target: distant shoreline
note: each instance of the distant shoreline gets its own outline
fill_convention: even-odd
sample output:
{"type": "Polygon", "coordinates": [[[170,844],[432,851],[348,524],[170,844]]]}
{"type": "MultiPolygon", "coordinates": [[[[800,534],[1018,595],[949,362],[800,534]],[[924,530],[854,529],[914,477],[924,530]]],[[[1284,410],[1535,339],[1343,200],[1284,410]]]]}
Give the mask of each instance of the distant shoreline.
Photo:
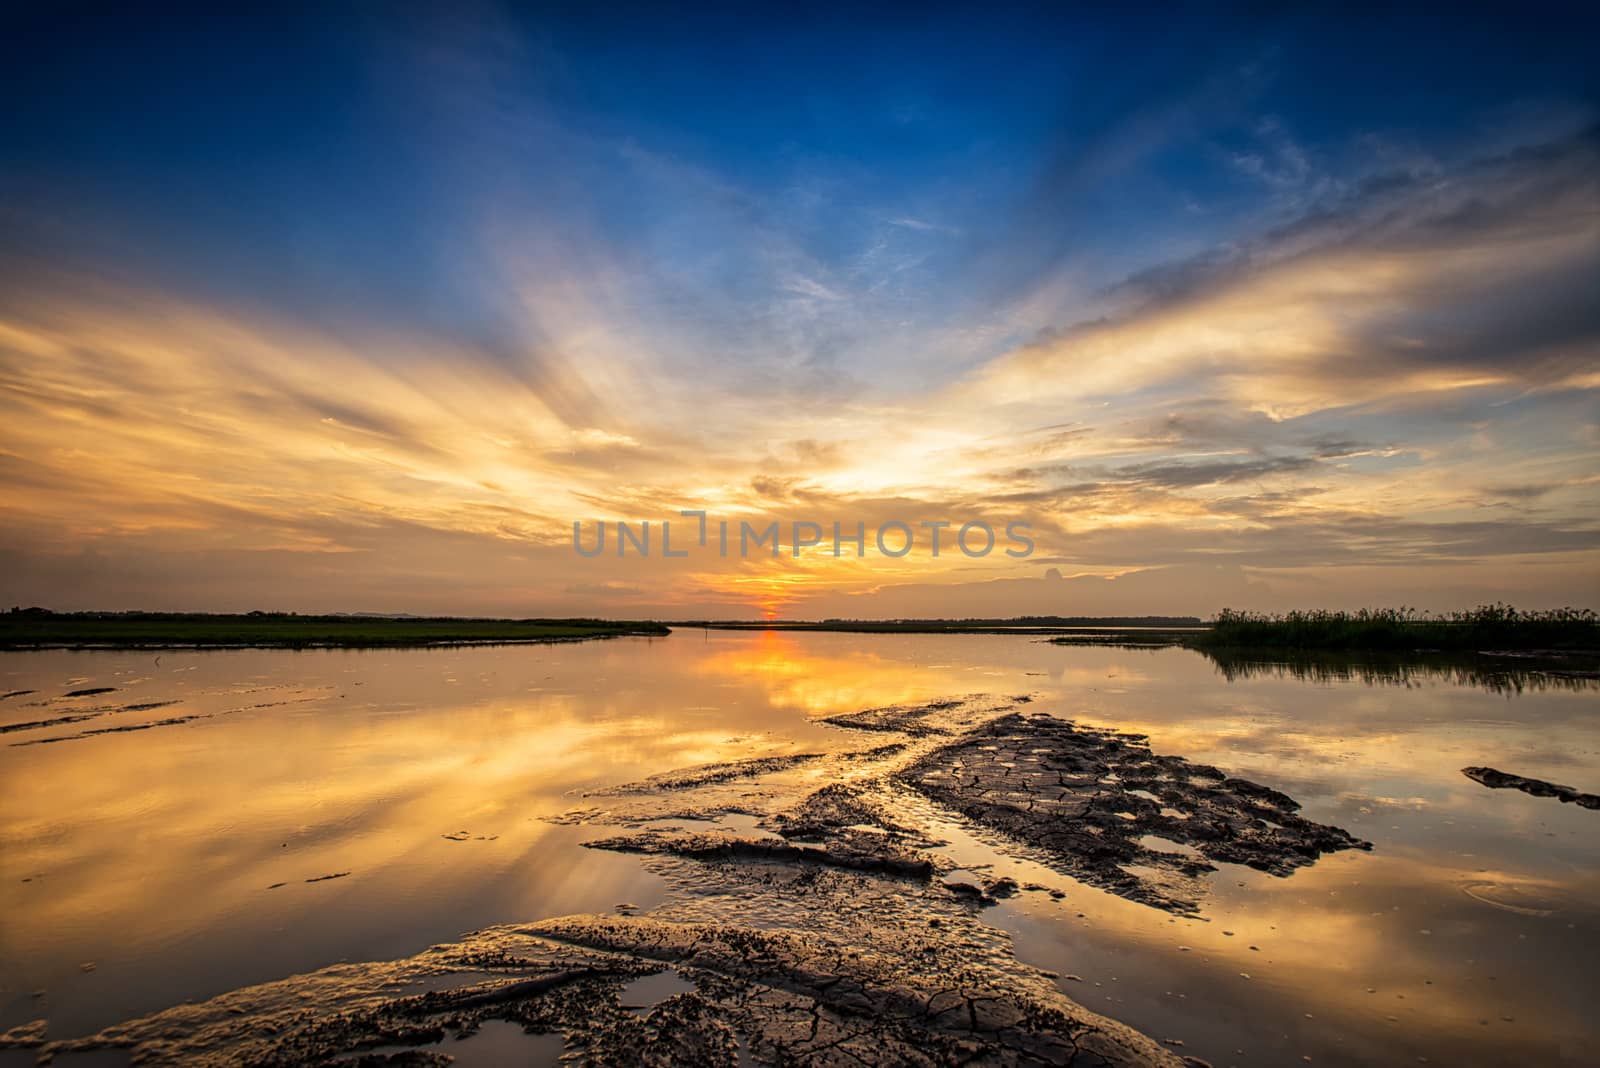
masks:
{"type": "Polygon", "coordinates": [[[674,621],[668,626],[686,629],[839,632],[846,633],[1078,635],[1087,638],[1102,636],[1137,635],[1145,638],[1168,637],[1172,640],[1204,631],[1208,625],[1197,617],[1020,617],[1013,619],[920,619],[866,620],[674,621]]]}
{"type": "Polygon", "coordinates": [[[1418,654],[1497,652],[1526,655],[1594,654],[1600,647],[1600,621],[1588,610],[1520,613],[1500,605],[1436,619],[1385,612],[1350,613],[1302,612],[1267,617],[1225,611],[1209,622],[1193,617],[1019,617],[1014,619],[780,620],[710,620],[638,621],[583,618],[523,619],[273,613],[222,614],[134,612],[57,613],[34,608],[0,613],[0,650],[47,649],[244,648],[384,648],[553,643],[619,637],[664,637],[674,630],[770,631],[875,634],[1007,635],[1043,637],[1059,645],[1102,645],[1150,648],[1181,646],[1214,655],[1391,653],[1418,654]]]}
{"type": "Polygon", "coordinates": [[[1592,653],[1600,649],[1600,617],[1591,609],[1564,608],[1545,611],[1521,611],[1502,603],[1439,616],[1420,616],[1407,610],[1371,609],[1357,612],[1297,611],[1276,615],[1222,610],[1204,633],[1185,643],[1204,651],[1265,651],[1305,653],[1381,652],[1420,653],[1532,652],[1553,654],[1592,653]]]}
{"type": "Polygon", "coordinates": [[[151,613],[56,613],[24,611],[0,614],[0,650],[62,649],[255,648],[315,649],[320,648],[387,648],[498,644],[541,644],[633,636],[665,636],[669,628],[653,622],[576,619],[469,619],[450,617],[384,617],[261,613],[241,614],[151,613]]]}

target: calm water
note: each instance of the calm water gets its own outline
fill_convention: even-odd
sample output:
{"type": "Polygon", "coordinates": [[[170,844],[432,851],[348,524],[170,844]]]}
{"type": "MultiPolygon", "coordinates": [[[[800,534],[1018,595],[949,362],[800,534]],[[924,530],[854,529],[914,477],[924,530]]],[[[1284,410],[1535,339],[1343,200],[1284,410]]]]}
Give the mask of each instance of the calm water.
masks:
{"type": "Polygon", "coordinates": [[[872,706],[978,692],[1037,694],[1035,708],[1090,724],[1148,733],[1154,750],[1209,763],[1291,794],[1311,817],[1373,841],[1373,852],[1335,854],[1284,880],[1223,864],[1199,918],[1174,918],[999,856],[951,826],[952,853],[1067,890],[1063,901],[1027,893],[983,914],[1013,935],[1021,958],[1054,971],[1074,999],[1219,1064],[1320,1063],[1598,1063],[1592,975],[1600,940],[1600,813],[1471,783],[1458,769],[1476,763],[1600,791],[1600,691],[1586,683],[1489,689],[1471,679],[1417,671],[1402,682],[1247,673],[1229,678],[1190,651],[1060,647],[1022,636],[679,632],[671,637],[568,645],[385,651],[49,652],[0,654],[0,691],[37,690],[0,700],[0,726],[60,717],[52,727],[0,735],[0,1030],[43,1016],[54,1038],[83,1034],[136,1015],[345,960],[391,959],[486,925],[659,901],[665,888],[635,857],[577,847],[593,831],[546,822],[588,790],[707,761],[859,743],[816,719],[872,706]],[[16,743],[170,719],[183,722],[33,745],[16,743]]]}

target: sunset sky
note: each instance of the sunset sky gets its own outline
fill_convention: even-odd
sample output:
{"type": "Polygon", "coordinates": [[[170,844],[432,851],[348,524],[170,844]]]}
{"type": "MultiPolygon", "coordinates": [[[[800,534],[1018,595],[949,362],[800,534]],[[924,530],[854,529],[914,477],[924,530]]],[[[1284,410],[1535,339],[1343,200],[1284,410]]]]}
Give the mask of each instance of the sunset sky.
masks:
{"type": "Polygon", "coordinates": [[[0,51],[0,602],[53,607],[695,617],[1103,615],[1404,604],[1446,610],[1500,598],[1527,607],[1600,604],[1600,103],[1592,17],[1529,5],[1492,19],[1298,14],[1271,16],[941,13],[762,15],[763,8],[500,8],[225,18],[68,15],[44,5],[9,20],[0,51]],[[733,520],[1031,522],[1033,556],[792,557],[579,558],[571,523],[675,519],[682,508],[733,520]]]}

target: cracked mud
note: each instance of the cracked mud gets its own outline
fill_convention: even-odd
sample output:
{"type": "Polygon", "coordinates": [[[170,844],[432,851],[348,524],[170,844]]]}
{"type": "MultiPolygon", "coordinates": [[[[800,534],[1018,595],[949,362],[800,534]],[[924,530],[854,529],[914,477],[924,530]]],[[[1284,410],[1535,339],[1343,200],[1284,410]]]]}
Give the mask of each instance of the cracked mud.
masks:
{"type": "Polygon", "coordinates": [[[484,930],[400,961],[338,966],[130,1021],[86,1038],[50,1041],[41,1025],[0,1036],[0,1043],[54,1054],[106,1048],[128,1048],[138,1063],[233,1064],[446,1064],[456,1040],[471,1038],[487,1021],[507,1021],[532,1034],[559,1036],[567,1058],[600,1065],[870,1064],[1177,1065],[1185,1062],[1159,1042],[1076,1004],[1057,988],[1052,975],[1018,961],[1007,933],[982,921],[984,908],[1017,893],[1063,891],[975,873],[950,854],[951,834],[979,837],[1002,854],[1040,861],[1063,875],[1172,913],[1193,912],[1216,862],[1240,862],[1283,877],[1331,850],[1365,847],[1347,833],[1300,818],[1295,802],[1275,790],[1152,751],[1143,740],[1018,711],[1026,699],[978,696],[832,717],[844,743],[865,733],[877,744],[829,753],[777,753],[691,768],[584,795],[589,805],[552,821],[598,829],[587,847],[634,854],[667,883],[666,901],[644,916],[621,904],[616,915],[575,916],[484,930]],[[671,975],[672,990],[639,1006],[640,978],[671,975]],[[1152,834],[1189,847],[1194,855],[1165,852],[1142,843],[1152,834]]]}
{"type": "Polygon", "coordinates": [[[1281,792],[1178,757],[1153,754],[1143,736],[1085,729],[1050,716],[1009,714],[989,723],[897,772],[897,778],[970,819],[1042,851],[1057,870],[1133,900],[1186,914],[1197,909],[1200,889],[1192,880],[1215,869],[1215,862],[1235,863],[1283,876],[1329,852],[1371,846],[1340,829],[1307,820],[1297,814],[1299,805],[1281,792]],[[1140,844],[1148,835],[1198,852],[1195,856],[1140,844]]]}
{"type": "Polygon", "coordinates": [[[447,1064],[452,1042],[471,1037],[488,1020],[509,1020],[533,1034],[557,1034],[585,1062],[604,1065],[736,1065],[744,1062],[817,1064],[1043,1064],[1176,1064],[1156,1043],[1120,1025],[1085,1013],[1042,981],[1021,985],[981,971],[932,967],[915,939],[889,937],[869,947],[808,935],[629,917],[575,916],[524,926],[493,928],[391,964],[347,965],[231,994],[123,1024],[86,1039],[48,1042],[39,1027],[20,1028],[5,1040],[52,1056],[105,1048],[132,1048],[140,1060],[204,1065],[447,1064]],[[625,983],[670,969],[692,986],[640,1012],[622,1002],[625,983]],[[460,983],[440,989],[441,978],[460,983]]]}

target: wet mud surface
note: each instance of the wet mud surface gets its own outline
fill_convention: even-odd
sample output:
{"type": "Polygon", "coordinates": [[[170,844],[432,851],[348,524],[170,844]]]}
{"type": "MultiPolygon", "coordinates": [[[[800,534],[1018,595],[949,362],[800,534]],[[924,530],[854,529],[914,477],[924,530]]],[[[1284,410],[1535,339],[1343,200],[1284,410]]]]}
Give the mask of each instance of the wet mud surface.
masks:
{"type": "Polygon", "coordinates": [[[962,1064],[1172,1065],[1182,1063],[1146,1037],[1078,1008],[1043,982],[1021,986],[983,970],[932,967],[915,936],[890,935],[869,947],[789,932],[627,917],[575,916],[527,926],[493,928],[395,963],[342,966],[156,1014],[77,1041],[47,1042],[39,1027],[19,1028],[4,1037],[9,1044],[38,1049],[45,1057],[108,1048],[130,1049],[141,1063],[292,1065],[305,1064],[449,1064],[451,1048],[493,1020],[511,1021],[529,1034],[560,1035],[568,1057],[600,1065],[727,1065],[746,1063],[955,1065],[962,1064]],[[624,994],[642,978],[671,973],[682,989],[645,1006],[624,994]]]}
{"type": "Polygon", "coordinates": [[[669,773],[614,788],[605,793],[628,793],[649,794],[661,791],[681,790],[718,783],[757,778],[763,775],[785,770],[820,758],[823,754],[803,753],[767,757],[740,761],[716,763],[669,773]]]}
{"type": "Polygon", "coordinates": [[[1121,896],[1176,912],[1195,912],[1202,889],[1193,879],[1216,870],[1215,862],[1235,863],[1282,876],[1313,862],[1324,853],[1371,846],[1340,829],[1301,818],[1296,801],[1278,791],[1178,757],[1153,754],[1143,736],[1084,729],[1050,716],[1008,714],[921,758],[895,776],[933,800],[1044,853],[1051,867],[1121,896]]]}
{"type": "Polygon", "coordinates": [[[1600,810],[1600,795],[1581,792],[1574,787],[1556,784],[1505,772],[1490,767],[1473,766],[1461,769],[1464,775],[1483,786],[1493,789],[1515,789],[1537,797],[1555,798],[1564,803],[1570,803],[1590,810],[1600,810]]]}
{"type": "Polygon", "coordinates": [[[44,1056],[110,1047],[129,1050],[138,1063],[235,1064],[445,1064],[490,1021],[558,1039],[565,1059],[597,1064],[1179,1065],[1185,1062],[1171,1048],[1076,1003],[1056,988],[1057,977],[1018,960],[1008,934],[984,921],[984,909],[1006,896],[1062,890],[987,875],[959,862],[951,840],[965,835],[1170,915],[1191,914],[1205,893],[1205,877],[1224,861],[1285,877],[1328,852],[1367,846],[1344,831],[1303,819],[1288,796],[1211,767],[1153,753],[1142,737],[1088,729],[1034,711],[1026,699],[976,696],[832,717],[842,745],[836,753],[776,752],[679,771],[582,795],[583,804],[555,821],[586,829],[587,847],[635,855],[667,884],[666,900],[644,916],[625,903],[612,915],[582,915],[483,930],[400,961],[337,966],[124,1023],[87,1038],[51,1041],[42,1028],[18,1029],[0,1041],[44,1056]]]}

